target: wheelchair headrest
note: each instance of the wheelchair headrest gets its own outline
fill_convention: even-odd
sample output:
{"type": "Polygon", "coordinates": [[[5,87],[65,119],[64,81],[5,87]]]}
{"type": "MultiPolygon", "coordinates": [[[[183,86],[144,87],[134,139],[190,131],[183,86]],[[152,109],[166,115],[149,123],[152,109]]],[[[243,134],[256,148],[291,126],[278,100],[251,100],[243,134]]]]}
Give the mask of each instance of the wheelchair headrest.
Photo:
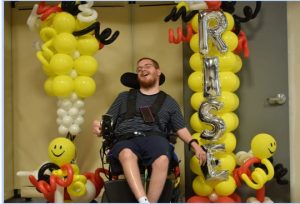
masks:
{"type": "MultiPolygon", "coordinates": [[[[136,89],[139,89],[140,86],[138,82],[137,74],[135,73],[129,72],[127,72],[123,74],[120,79],[121,83],[125,86],[136,89]]],[[[165,75],[162,73],[161,72],[160,78],[159,85],[162,85],[165,81],[165,75]]]]}

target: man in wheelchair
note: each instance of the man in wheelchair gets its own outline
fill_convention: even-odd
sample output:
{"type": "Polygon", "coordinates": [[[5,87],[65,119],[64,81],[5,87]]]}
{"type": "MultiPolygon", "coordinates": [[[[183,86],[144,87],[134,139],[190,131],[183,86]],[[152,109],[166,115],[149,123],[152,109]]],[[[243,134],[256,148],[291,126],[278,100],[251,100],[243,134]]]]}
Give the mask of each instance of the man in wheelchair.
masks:
{"type": "MultiPolygon", "coordinates": [[[[206,163],[206,154],[202,148],[197,144],[197,140],[194,140],[185,125],[183,117],[178,104],[171,96],[160,90],[160,85],[164,82],[165,78],[161,71],[158,63],[153,59],[144,57],[137,61],[137,74],[131,73],[125,73],[121,78],[121,83],[134,89],[120,93],[106,113],[111,116],[114,125],[113,132],[115,138],[111,145],[110,155],[111,154],[110,162],[113,173],[123,172],[130,188],[138,202],[143,203],[158,202],[164,187],[168,172],[169,166],[172,156],[169,140],[170,132],[174,132],[186,143],[194,149],[195,154],[199,160],[200,164],[206,163]],[[151,167],[151,174],[147,195],[140,176],[139,160],[143,166],[151,167]]],[[[100,121],[93,121],[93,132],[100,137],[102,129],[100,121]]]]}

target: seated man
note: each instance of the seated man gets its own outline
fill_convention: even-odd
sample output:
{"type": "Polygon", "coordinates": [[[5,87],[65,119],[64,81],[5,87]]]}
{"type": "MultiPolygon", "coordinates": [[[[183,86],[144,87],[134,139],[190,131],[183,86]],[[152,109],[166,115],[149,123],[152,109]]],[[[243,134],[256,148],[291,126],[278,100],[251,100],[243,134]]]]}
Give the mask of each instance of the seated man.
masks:
{"type": "MultiPolygon", "coordinates": [[[[196,157],[199,159],[200,164],[206,163],[206,154],[193,138],[186,127],[178,103],[171,97],[160,90],[160,84],[164,82],[164,77],[157,62],[150,58],[145,57],[137,61],[137,79],[138,83],[135,89],[126,92],[120,93],[106,114],[112,115],[115,126],[114,134],[119,138],[111,150],[112,156],[112,170],[122,168],[126,179],[131,189],[137,200],[141,203],[157,202],[162,192],[167,177],[169,161],[171,157],[169,149],[170,147],[168,137],[169,127],[185,142],[194,149],[196,157]],[[144,189],[140,175],[138,160],[142,161],[142,165],[151,166],[152,170],[147,195],[144,189]],[[162,104],[158,111],[154,111],[152,106],[158,100],[162,101],[162,104]],[[135,108],[131,108],[132,104],[135,108]],[[136,111],[128,111],[132,109],[136,111]]],[[[101,122],[96,119],[93,123],[93,131],[97,136],[101,135],[101,122]]]]}

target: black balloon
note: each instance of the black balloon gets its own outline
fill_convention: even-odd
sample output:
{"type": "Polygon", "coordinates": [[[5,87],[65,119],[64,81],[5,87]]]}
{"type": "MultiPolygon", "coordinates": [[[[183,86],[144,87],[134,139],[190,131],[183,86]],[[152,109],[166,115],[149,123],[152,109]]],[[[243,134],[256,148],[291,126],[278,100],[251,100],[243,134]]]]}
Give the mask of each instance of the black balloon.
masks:
{"type": "Polygon", "coordinates": [[[61,5],[62,10],[71,14],[74,16],[78,14],[81,11],[78,8],[79,5],[84,3],[85,3],[85,1],[81,1],[80,4],[79,4],[75,1],[63,1],[62,0],[61,5]]]}
{"type": "Polygon", "coordinates": [[[223,11],[227,12],[232,14],[235,22],[234,32],[238,35],[241,29],[241,23],[245,23],[251,20],[252,19],[256,18],[261,8],[261,5],[262,3],[258,1],[256,1],[256,5],[254,11],[254,13],[250,6],[245,6],[243,9],[244,17],[234,14],[236,2],[228,2],[222,1],[221,7],[223,11]]]}
{"type": "Polygon", "coordinates": [[[171,20],[173,21],[177,21],[181,16],[183,18],[181,19],[185,22],[187,22],[191,20],[198,12],[197,10],[194,10],[187,14],[186,8],[185,7],[181,7],[177,12],[177,10],[176,6],[174,6],[171,11],[171,13],[167,16],[165,17],[164,21],[167,22],[171,20]]]}
{"type": "Polygon", "coordinates": [[[50,181],[50,176],[49,174],[45,174],[46,171],[49,170],[50,170],[51,173],[54,169],[55,170],[59,169],[59,166],[53,163],[45,163],[45,164],[41,166],[38,172],[38,181],[43,180],[47,182],[48,184],[50,181]]]}
{"type": "Polygon", "coordinates": [[[100,22],[96,22],[81,30],[73,32],[74,37],[75,36],[79,36],[84,35],[92,31],[95,31],[95,35],[96,39],[102,43],[103,45],[107,45],[110,44],[115,41],[118,36],[119,36],[120,32],[118,31],[114,32],[114,33],[111,37],[111,32],[112,32],[110,28],[108,28],[104,29],[100,34],[100,22]]]}

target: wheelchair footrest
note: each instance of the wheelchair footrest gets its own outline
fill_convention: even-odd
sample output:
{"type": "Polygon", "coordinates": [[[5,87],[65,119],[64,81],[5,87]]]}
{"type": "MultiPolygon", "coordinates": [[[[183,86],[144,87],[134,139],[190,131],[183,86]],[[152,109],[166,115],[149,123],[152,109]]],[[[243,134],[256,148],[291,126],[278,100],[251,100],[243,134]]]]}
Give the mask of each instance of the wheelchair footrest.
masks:
{"type": "MultiPolygon", "coordinates": [[[[105,195],[107,199],[107,202],[116,203],[136,203],[137,201],[130,188],[126,180],[124,179],[120,179],[118,180],[106,181],[104,185],[105,191],[105,195]]],[[[173,183],[170,179],[167,179],[162,193],[158,202],[166,203],[171,202],[173,189],[174,188],[173,183]]]]}

